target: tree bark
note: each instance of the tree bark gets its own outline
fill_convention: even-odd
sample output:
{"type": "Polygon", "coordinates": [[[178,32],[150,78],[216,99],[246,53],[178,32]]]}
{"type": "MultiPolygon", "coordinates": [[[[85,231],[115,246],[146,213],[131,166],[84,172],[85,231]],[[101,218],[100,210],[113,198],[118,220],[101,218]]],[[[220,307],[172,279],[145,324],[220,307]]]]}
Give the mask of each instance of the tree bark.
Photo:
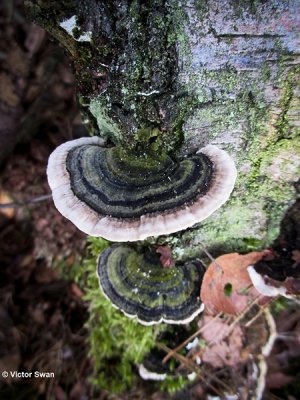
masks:
{"type": "Polygon", "coordinates": [[[178,258],[200,255],[203,250],[200,243],[216,253],[227,251],[244,251],[269,245],[278,234],[280,222],[285,212],[297,197],[296,184],[300,170],[299,110],[300,100],[299,66],[300,62],[299,25],[300,1],[228,0],[205,1],[151,0],[88,0],[84,2],[77,0],[52,1],[40,0],[26,0],[27,9],[32,19],[49,31],[67,51],[73,63],[81,106],[93,126],[92,130],[112,143],[130,147],[161,146],[174,157],[182,157],[210,143],[228,151],[236,161],[239,175],[234,192],[228,202],[210,217],[192,229],[163,238],[172,245],[178,258]]]}

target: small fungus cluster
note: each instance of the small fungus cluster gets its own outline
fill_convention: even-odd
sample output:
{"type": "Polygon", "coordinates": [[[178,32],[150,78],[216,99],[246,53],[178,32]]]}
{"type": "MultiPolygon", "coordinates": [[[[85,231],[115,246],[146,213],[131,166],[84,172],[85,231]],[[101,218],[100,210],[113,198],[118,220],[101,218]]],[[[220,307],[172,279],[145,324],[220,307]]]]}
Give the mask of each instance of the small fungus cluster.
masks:
{"type": "MultiPolygon", "coordinates": [[[[192,226],[208,217],[228,199],[233,189],[236,177],[236,169],[233,161],[227,153],[215,146],[209,145],[190,156],[177,161],[166,155],[149,155],[143,157],[126,153],[119,147],[105,147],[103,140],[98,137],[89,137],[70,141],[58,147],[50,156],[47,170],[48,180],[52,192],[55,205],[62,214],[84,232],[92,236],[100,236],[112,241],[125,242],[142,240],[152,236],[166,235],[192,226]]],[[[114,305],[130,317],[135,317],[143,324],[153,324],[161,322],[174,323],[187,323],[200,313],[204,307],[199,298],[199,292],[204,271],[200,263],[195,261],[168,269],[163,268],[155,251],[147,249],[139,252],[130,246],[118,244],[111,247],[100,255],[97,270],[101,289],[114,305]]]]}

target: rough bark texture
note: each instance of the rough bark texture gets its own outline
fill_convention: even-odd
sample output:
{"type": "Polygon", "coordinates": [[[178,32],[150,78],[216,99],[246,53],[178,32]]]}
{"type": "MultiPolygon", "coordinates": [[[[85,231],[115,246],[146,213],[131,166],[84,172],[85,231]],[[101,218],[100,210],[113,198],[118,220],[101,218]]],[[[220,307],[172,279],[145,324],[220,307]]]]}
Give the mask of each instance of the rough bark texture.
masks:
{"type": "Polygon", "coordinates": [[[298,0],[283,1],[271,0],[236,1],[230,0],[203,1],[153,0],[120,1],[74,0],[57,1],[26,0],[27,8],[32,18],[50,32],[68,52],[73,62],[81,104],[97,133],[109,141],[126,147],[163,148],[175,157],[183,156],[209,143],[215,144],[229,152],[236,161],[239,174],[235,190],[228,203],[206,220],[192,229],[164,239],[173,245],[177,258],[199,255],[203,249],[197,245],[203,243],[214,252],[255,249],[268,245],[277,235],[280,222],[285,212],[297,197],[296,183],[300,170],[300,120],[299,116],[300,96],[299,72],[300,68],[300,4],[298,0]]]}

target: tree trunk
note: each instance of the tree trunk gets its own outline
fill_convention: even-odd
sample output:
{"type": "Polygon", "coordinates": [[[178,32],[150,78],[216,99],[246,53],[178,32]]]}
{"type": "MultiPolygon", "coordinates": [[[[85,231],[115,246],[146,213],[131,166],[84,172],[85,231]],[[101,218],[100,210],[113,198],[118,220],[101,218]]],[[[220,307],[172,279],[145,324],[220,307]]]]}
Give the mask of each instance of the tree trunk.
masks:
{"type": "Polygon", "coordinates": [[[277,236],[281,219],[287,209],[297,197],[297,181],[300,170],[299,110],[300,102],[299,64],[300,4],[298,0],[283,1],[273,0],[217,0],[213,1],[111,0],[66,0],[62,1],[27,0],[26,5],[32,19],[50,32],[67,51],[73,63],[81,107],[93,126],[94,134],[99,134],[110,142],[128,147],[162,146],[174,157],[182,157],[210,143],[216,145],[230,153],[237,163],[238,177],[235,189],[229,201],[209,218],[192,229],[165,238],[173,245],[178,258],[199,255],[203,249],[197,245],[202,242],[213,252],[256,249],[266,246],[277,236]]]}

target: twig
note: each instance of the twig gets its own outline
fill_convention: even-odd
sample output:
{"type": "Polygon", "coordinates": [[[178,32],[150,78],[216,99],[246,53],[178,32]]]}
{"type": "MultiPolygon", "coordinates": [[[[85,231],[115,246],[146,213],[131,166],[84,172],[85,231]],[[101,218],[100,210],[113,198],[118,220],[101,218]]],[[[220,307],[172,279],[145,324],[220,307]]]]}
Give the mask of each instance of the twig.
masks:
{"type": "Polygon", "coordinates": [[[289,300],[290,300],[298,305],[300,305],[300,300],[297,299],[293,297],[290,297],[289,300]]]}
{"type": "MultiPolygon", "coordinates": [[[[185,365],[190,369],[197,374],[197,375],[205,384],[222,398],[224,397],[223,393],[222,393],[205,379],[202,375],[202,371],[194,365],[194,363],[189,360],[185,357],[177,353],[173,353],[173,357],[185,365]]],[[[228,386],[218,378],[207,371],[205,371],[206,375],[212,380],[214,380],[221,385],[228,391],[230,391],[230,387],[228,386]]],[[[172,350],[162,343],[156,343],[157,347],[166,352],[169,354],[172,350]]]]}
{"type": "Polygon", "coordinates": [[[20,202],[15,202],[0,204],[0,209],[18,208],[19,207],[25,206],[31,204],[36,204],[34,203],[42,202],[48,200],[52,198],[52,194],[47,194],[49,195],[44,195],[32,198],[28,200],[20,202]]]}
{"type": "MultiPolygon", "coordinates": [[[[202,247],[204,251],[207,256],[212,262],[216,262],[215,258],[214,258],[206,248],[204,244],[200,241],[199,242],[199,243],[202,247]]],[[[216,264],[218,265],[217,262],[216,264]]]]}
{"type": "Polygon", "coordinates": [[[279,339],[283,341],[287,341],[291,340],[295,341],[296,338],[297,340],[299,335],[287,332],[288,333],[278,333],[277,335],[277,339],[279,339]]]}
{"type": "MultiPolygon", "coordinates": [[[[165,364],[173,355],[179,351],[192,340],[198,336],[203,330],[217,319],[222,315],[222,312],[220,312],[210,321],[204,326],[202,327],[196,332],[173,350],[170,350],[170,353],[162,360],[163,364],[165,364]]],[[[204,244],[200,241],[199,242],[203,249],[205,253],[209,258],[212,262],[216,262],[216,261],[206,248],[204,244]]]]}
{"type": "Polygon", "coordinates": [[[251,324],[257,320],[257,318],[258,318],[263,314],[264,310],[265,309],[261,308],[260,309],[254,317],[245,324],[246,329],[247,328],[251,326],[249,325],[253,325],[251,324]]]}
{"type": "Polygon", "coordinates": [[[224,340],[232,331],[238,322],[240,322],[241,319],[244,318],[247,313],[248,312],[250,311],[252,307],[258,303],[261,298],[263,298],[263,295],[259,295],[248,305],[244,308],[244,309],[234,320],[229,326],[229,328],[224,337],[222,337],[222,340],[224,340]]]}
{"type": "MultiPolygon", "coordinates": [[[[254,305],[256,305],[263,296],[264,295],[260,295],[255,298],[255,299],[251,301],[251,303],[246,306],[240,314],[238,314],[230,325],[228,325],[228,331],[224,334],[220,340],[223,340],[229,336],[229,335],[233,330],[235,326],[239,323],[241,319],[245,317],[245,316],[251,309],[254,305]]],[[[216,333],[212,339],[207,343],[207,346],[211,346],[214,342],[214,338],[217,337],[219,332],[216,332],[216,333]]],[[[250,322],[252,323],[257,316],[260,315],[260,309],[257,314],[256,314],[254,318],[252,318],[250,322]]],[[[202,327],[202,329],[205,329],[208,324],[202,327]]],[[[212,322],[215,320],[212,320],[208,322],[212,322]]]]}
{"type": "Polygon", "coordinates": [[[170,351],[164,358],[162,362],[163,362],[164,365],[175,353],[177,353],[192,340],[194,339],[201,333],[211,324],[222,315],[222,312],[220,312],[211,320],[205,325],[203,326],[197,331],[183,342],[173,350],[170,349],[170,351]]]}

